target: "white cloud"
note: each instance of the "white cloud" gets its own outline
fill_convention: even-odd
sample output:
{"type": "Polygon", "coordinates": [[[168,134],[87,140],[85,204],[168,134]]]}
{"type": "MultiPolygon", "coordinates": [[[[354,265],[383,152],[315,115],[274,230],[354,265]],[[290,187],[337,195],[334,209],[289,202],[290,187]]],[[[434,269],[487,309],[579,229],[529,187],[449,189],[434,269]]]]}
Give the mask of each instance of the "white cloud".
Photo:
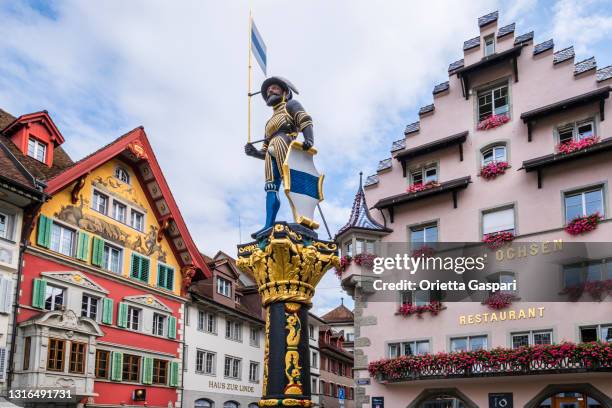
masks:
{"type": "Polygon", "coordinates": [[[583,57],[590,57],[589,50],[594,42],[612,37],[612,15],[610,15],[609,2],[604,1],[586,0],[562,0],[557,2],[554,8],[554,13],[553,36],[558,43],[566,45],[573,45],[577,54],[583,57]],[[607,15],[596,11],[597,6],[607,8],[607,15]]]}

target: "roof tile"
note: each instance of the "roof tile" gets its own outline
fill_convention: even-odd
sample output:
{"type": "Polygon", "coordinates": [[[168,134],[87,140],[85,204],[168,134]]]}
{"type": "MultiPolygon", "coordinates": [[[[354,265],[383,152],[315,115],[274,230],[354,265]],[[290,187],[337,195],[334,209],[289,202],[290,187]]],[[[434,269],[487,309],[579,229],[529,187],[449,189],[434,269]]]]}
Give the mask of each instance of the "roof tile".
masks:
{"type": "Polygon", "coordinates": [[[537,55],[551,49],[553,49],[554,45],[553,39],[551,39],[534,46],[533,55],[537,55]]]}
{"type": "Polygon", "coordinates": [[[480,46],[480,36],[477,36],[473,38],[465,41],[463,47],[464,51],[466,51],[480,46]]]}
{"type": "Polygon", "coordinates": [[[464,59],[461,59],[451,63],[448,68],[449,75],[450,74],[452,74],[456,70],[463,67],[464,65],[464,59]]]}
{"type": "Polygon", "coordinates": [[[431,105],[428,105],[421,107],[419,111],[419,115],[423,115],[434,111],[435,107],[434,104],[429,104],[431,105]]]}
{"type": "Polygon", "coordinates": [[[406,142],[405,138],[403,138],[393,142],[392,145],[391,152],[396,152],[396,151],[404,149],[406,146],[406,142]]]}
{"type": "MultiPolygon", "coordinates": [[[[354,199],[353,205],[349,219],[345,225],[338,230],[336,237],[353,228],[363,229],[375,231],[389,231],[389,229],[379,223],[371,217],[367,204],[364,190],[361,185],[361,173],[360,176],[360,184],[354,199]]],[[[378,182],[378,175],[368,176],[366,182],[366,186],[374,184],[378,182]],[[368,183],[372,178],[372,182],[369,185],[368,183]],[[374,183],[374,177],[376,178],[374,183]]]]}
{"type": "Polygon", "coordinates": [[[420,129],[420,122],[418,121],[407,125],[404,132],[405,135],[409,135],[407,134],[418,132],[420,129]]]}
{"type": "Polygon", "coordinates": [[[560,63],[567,60],[572,59],[575,57],[574,49],[572,45],[569,47],[561,50],[554,53],[553,56],[553,63],[556,64],[560,63]]]}
{"type": "Polygon", "coordinates": [[[601,82],[612,78],[612,65],[599,69],[596,73],[597,78],[597,82],[601,82]]]}
{"type": "Polygon", "coordinates": [[[534,35],[534,31],[533,31],[526,33],[519,36],[515,38],[514,44],[517,45],[528,42],[533,40],[534,35]]]}
{"type": "Polygon", "coordinates": [[[500,28],[498,31],[497,38],[500,38],[508,35],[514,32],[515,30],[515,23],[512,23],[510,24],[500,28]]]}
{"type": "Polygon", "coordinates": [[[579,62],[575,64],[574,75],[579,75],[586,72],[596,69],[596,62],[595,57],[592,57],[585,60],[579,62]]]}
{"type": "Polygon", "coordinates": [[[379,172],[390,169],[392,166],[392,158],[388,158],[380,161],[377,168],[377,172],[379,172]]]}
{"type": "Polygon", "coordinates": [[[479,17],[478,21],[479,27],[482,27],[493,22],[497,21],[498,17],[498,10],[493,12],[485,15],[481,17],[479,17]]]}
{"type": "Polygon", "coordinates": [[[449,81],[448,81],[435,85],[433,92],[434,95],[445,91],[449,90],[449,81]]]}
{"type": "Polygon", "coordinates": [[[378,175],[371,175],[367,177],[365,183],[364,182],[364,187],[369,187],[369,186],[377,184],[379,181],[378,175]]]}

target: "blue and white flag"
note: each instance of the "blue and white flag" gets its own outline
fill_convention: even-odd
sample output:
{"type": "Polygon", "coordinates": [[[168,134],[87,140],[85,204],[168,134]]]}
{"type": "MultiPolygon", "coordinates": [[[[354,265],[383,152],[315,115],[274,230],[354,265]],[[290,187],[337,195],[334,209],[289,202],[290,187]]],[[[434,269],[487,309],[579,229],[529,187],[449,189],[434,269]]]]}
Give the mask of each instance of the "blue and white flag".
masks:
{"type": "Polygon", "coordinates": [[[257,29],[255,24],[253,20],[251,20],[251,50],[256,59],[264,74],[267,75],[267,69],[266,71],[267,62],[266,47],[264,42],[260,34],[257,29]]]}

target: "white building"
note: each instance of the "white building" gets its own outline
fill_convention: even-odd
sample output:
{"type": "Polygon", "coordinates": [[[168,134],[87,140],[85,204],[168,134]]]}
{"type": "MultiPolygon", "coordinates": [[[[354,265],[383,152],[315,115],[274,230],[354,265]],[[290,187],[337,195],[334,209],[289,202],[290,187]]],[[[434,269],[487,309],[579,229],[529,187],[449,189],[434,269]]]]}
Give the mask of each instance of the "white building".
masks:
{"type": "Polygon", "coordinates": [[[309,324],[308,333],[309,337],[310,359],[311,369],[310,367],[311,381],[311,398],[313,403],[316,406],[320,405],[320,360],[319,337],[319,331],[321,326],[325,325],[325,322],[315,315],[311,313],[309,315],[309,324]]]}
{"type": "Polygon", "coordinates": [[[213,274],[212,279],[195,282],[190,289],[192,302],[188,304],[185,320],[185,349],[183,408],[255,408],[262,395],[265,339],[263,312],[254,279],[236,268],[235,260],[220,251],[208,264],[213,274]]]}

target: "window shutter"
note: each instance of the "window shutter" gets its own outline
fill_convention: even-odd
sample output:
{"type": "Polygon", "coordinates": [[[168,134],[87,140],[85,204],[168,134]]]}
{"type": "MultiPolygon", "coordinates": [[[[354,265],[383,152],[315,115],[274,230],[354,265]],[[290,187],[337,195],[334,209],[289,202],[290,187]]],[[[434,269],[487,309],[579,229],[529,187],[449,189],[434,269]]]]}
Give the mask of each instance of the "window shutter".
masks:
{"type": "Polygon", "coordinates": [[[123,354],[120,352],[114,352],[113,350],[112,355],[111,380],[116,381],[122,381],[123,359],[123,354]]]}
{"type": "Polygon", "coordinates": [[[119,305],[118,312],[118,316],[117,323],[118,327],[126,328],[127,326],[128,314],[128,306],[126,303],[120,302],[119,305]]]}
{"type": "Polygon", "coordinates": [[[169,385],[172,387],[178,387],[179,381],[179,366],[178,362],[170,362],[170,378],[169,385]]]}
{"type": "Polygon", "coordinates": [[[0,379],[5,379],[6,377],[6,348],[0,348],[0,379]]]}
{"type": "Polygon", "coordinates": [[[103,306],[102,323],[108,324],[112,324],[113,320],[113,308],[114,304],[113,299],[109,298],[104,298],[103,301],[103,306]]]}
{"type": "Polygon", "coordinates": [[[10,313],[13,296],[12,280],[0,277],[0,313],[10,313]]]}
{"type": "Polygon", "coordinates": [[[32,300],[32,306],[40,309],[44,309],[46,290],[46,281],[42,279],[33,279],[32,300]]]}
{"type": "Polygon", "coordinates": [[[92,252],[92,257],[91,262],[93,265],[101,267],[103,263],[104,253],[104,241],[94,235],[93,239],[92,252]]]}
{"type": "Polygon", "coordinates": [[[168,337],[172,339],[175,339],[176,337],[176,323],[177,321],[175,317],[174,316],[170,316],[168,319],[168,337]]]}
{"type": "Polygon", "coordinates": [[[131,276],[135,278],[139,278],[140,276],[140,263],[141,259],[137,254],[133,253],[131,259],[131,276]]]}
{"type": "Polygon", "coordinates": [[[157,282],[159,287],[166,287],[166,275],[167,271],[165,266],[160,264],[158,264],[158,282],[157,282]]]}
{"type": "Polygon", "coordinates": [[[39,217],[38,227],[37,242],[38,245],[47,248],[50,246],[51,234],[52,220],[49,218],[41,214],[39,217]]]}
{"type": "Polygon", "coordinates": [[[79,232],[78,234],[77,253],[76,257],[80,260],[87,261],[89,260],[89,235],[83,232],[79,232]]]}
{"type": "Polygon", "coordinates": [[[153,358],[149,357],[145,357],[143,358],[142,377],[142,383],[145,384],[152,384],[153,380],[153,358]]]}
{"type": "Polygon", "coordinates": [[[174,269],[172,268],[167,268],[166,275],[166,288],[170,290],[174,290],[174,269]]]}
{"type": "Polygon", "coordinates": [[[149,279],[149,273],[150,263],[149,259],[143,258],[141,258],[140,263],[141,268],[140,273],[140,279],[143,281],[148,283],[149,279]]]}

